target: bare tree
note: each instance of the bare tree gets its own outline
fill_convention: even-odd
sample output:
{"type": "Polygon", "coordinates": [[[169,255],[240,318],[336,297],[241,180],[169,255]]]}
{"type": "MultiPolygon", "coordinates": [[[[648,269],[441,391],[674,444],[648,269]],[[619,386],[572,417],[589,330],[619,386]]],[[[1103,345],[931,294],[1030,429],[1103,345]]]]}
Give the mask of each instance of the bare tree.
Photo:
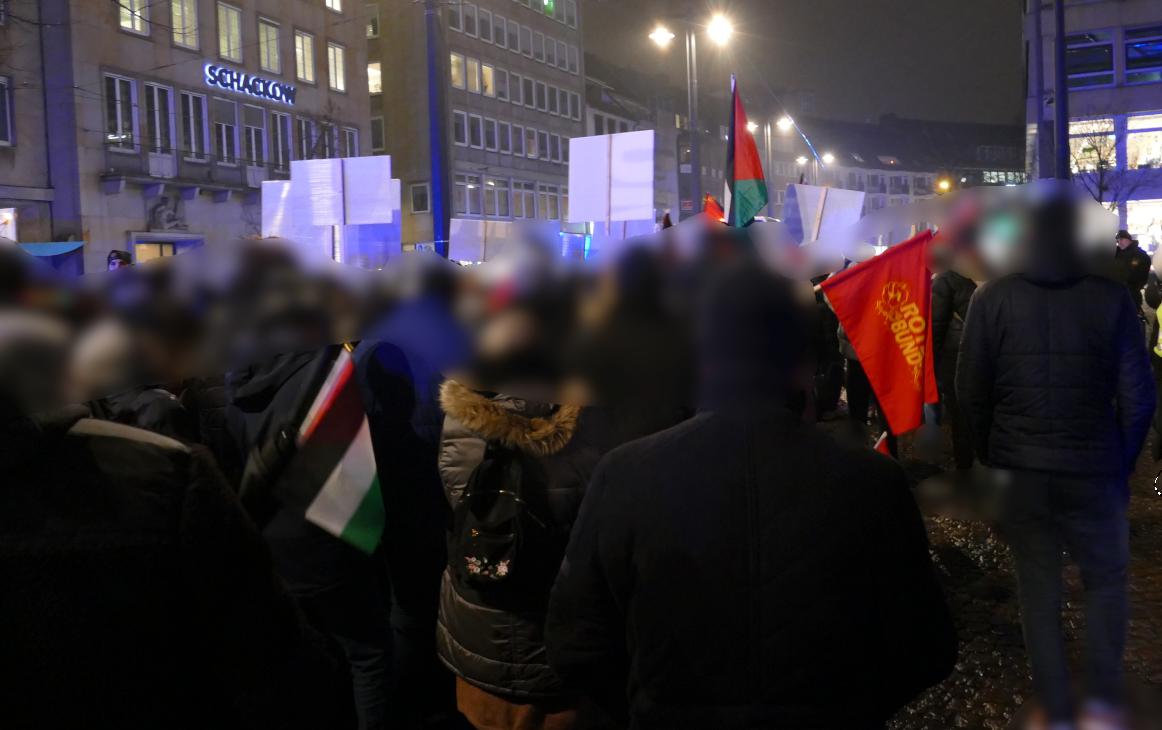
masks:
{"type": "Polygon", "coordinates": [[[1140,184],[1139,177],[1126,169],[1130,163],[1119,169],[1117,157],[1117,141],[1113,118],[1100,118],[1070,123],[1070,158],[1074,180],[1080,185],[1099,203],[1111,211],[1115,211],[1133,196],[1140,184]]]}

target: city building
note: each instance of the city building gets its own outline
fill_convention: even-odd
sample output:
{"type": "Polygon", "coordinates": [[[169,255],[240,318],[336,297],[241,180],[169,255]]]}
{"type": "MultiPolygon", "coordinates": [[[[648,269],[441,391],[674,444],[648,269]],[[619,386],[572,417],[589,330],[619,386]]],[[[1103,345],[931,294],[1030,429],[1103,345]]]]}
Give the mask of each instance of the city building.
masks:
{"type": "Polygon", "coordinates": [[[483,0],[448,3],[381,0],[368,6],[368,74],[371,98],[370,131],[372,151],[392,155],[393,175],[402,181],[403,212],[402,231],[404,250],[419,244],[442,246],[436,239],[436,197],[448,202],[446,216],[456,221],[537,222],[559,233],[568,211],[569,140],[584,134],[585,73],[579,0],[483,0]],[[427,12],[434,12],[435,79],[428,78],[427,12]],[[438,98],[444,124],[430,125],[429,103],[438,98]],[[447,164],[433,166],[433,147],[444,152],[447,164]],[[432,130],[442,137],[433,145],[432,130]]]}
{"type": "Polygon", "coordinates": [[[913,120],[885,114],[877,123],[851,122],[810,117],[790,118],[780,115],[774,122],[757,124],[755,133],[760,135],[759,150],[764,159],[771,193],[770,215],[780,218],[786,185],[801,182],[866,192],[864,214],[885,208],[898,206],[960,188],[987,185],[1014,185],[1026,182],[1024,136],[1022,126],[913,120]]]}
{"type": "MultiPolygon", "coordinates": [[[[1090,0],[1065,3],[1066,82],[1068,87],[1069,136],[1069,162],[1075,183],[1119,216],[1121,225],[1137,237],[1145,249],[1152,250],[1162,243],[1162,4],[1154,0],[1090,0]]],[[[1029,169],[1043,177],[1054,175],[1055,26],[1053,4],[1044,0],[1027,0],[1024,27],[1029,68],[1026,110],[1029,169]],[[1038,99],[1036,57],[1036,7],[1041,6],[1041,45],[1042,92],[1038,99]]]]}
{"type": "Polygon", "coordinates": [[[126,249],[139,261],[178,253],[188,248],[260,233],[260,182],[288,176],[290,160],[358,155],[367,150],[365,7],[354,0],[169,0],[116,0],[5,0],[0,42],[19,52],[0,56],[0,134],[0,205],[0,219],[14,212],[15,239],[22,242],[82,241],[85,271],[102,270],[109,250],[126,249]]]}

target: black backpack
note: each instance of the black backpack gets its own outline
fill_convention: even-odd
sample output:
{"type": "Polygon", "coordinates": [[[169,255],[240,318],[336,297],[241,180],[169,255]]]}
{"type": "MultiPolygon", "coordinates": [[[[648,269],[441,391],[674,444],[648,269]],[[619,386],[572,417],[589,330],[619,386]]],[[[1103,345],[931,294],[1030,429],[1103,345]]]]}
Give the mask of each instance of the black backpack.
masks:
{"type": "Polygon", "coordinates": [[[522,452],[489,442],[481,463],[472,471],[464,491],[454,510],[449,558],[453,573],[458,582],[478,590],[508,588],[528,584],[542,576],[550,530],[529,504],[527,482],[535,467],[522,452]]]}

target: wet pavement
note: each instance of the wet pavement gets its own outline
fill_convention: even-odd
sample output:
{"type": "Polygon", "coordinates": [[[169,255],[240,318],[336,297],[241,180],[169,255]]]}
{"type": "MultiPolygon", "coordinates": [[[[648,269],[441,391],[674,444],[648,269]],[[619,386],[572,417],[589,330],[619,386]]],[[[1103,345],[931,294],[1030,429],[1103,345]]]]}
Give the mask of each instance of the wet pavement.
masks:
{"type": "MultiPolygon", "coordinates": [[[[979,728],[993,730],[1023,727],[1024,709],[1032,690],[1021,632],[1015,581],[1007,549],[990,528],[979,522],[930,515],[927,519],[933,554],[950,604],[961,641],[960,657],[952,676],[904,709],[889,726],[893,730],[942,730],[946,728],[979,728]]],[[[1131,621],[1126,657],[1128,689],[1135,707],[1135,730],[1162,730],[1162,497],[1155,492],[1153,481],[1157,468],[1152,464],[1147,447],[1131,484],[1131,562],[1130,579],[1131,621]]],[[[1080,674],[1084,632],[1083,595],[1077,569],[1070,565],[1066,571],[1065,642],[1076,674],[1080,674]]]]}

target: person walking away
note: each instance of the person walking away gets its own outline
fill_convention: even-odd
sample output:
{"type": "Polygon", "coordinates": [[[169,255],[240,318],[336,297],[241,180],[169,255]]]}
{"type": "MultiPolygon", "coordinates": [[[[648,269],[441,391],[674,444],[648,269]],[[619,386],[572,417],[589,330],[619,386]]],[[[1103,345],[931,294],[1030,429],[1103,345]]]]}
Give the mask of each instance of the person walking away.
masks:
{"type": "Polygon", "coordinates": [[[1087,720],[1096,728],[1122,728],[1123,656],[1127,625],[1128,483],[1154,410],[1155,391],[1134,301],[1122,285],[1085,272],[1078,253],[1075,208],[1065,191],[1036,208],[1028,254],[1021,271],[982,285],[974,296],[965,325],[956,380],[959,401],[968,416],[977,458],[986,466],[1011,473],[1002,513],[1002,529],[1012,548],[1018,580],[1023,627],[1037,696],[1045,717],[1033,720],[1031,727],[1073,728],[1075,712],[1062,636],[1062,552],[1066,549],[1080,568],[1085,591],[1087,720]]]}
{"type": "Polygon", "coordinates": [[[977,288],[972,280],[950,269],[937,275],[933,281],[932,310],[932,330],[934,362],[943,416],[951,426],[955,465],[958,470],[967,470],[973,465],[973,451],[972,438],[956,398],[955,387],[956,364],[965,321],[971,299],[977,288]]]}
{"type": "Polygon", "coordinates": [[[616,449],[602,461],[592,479],[552,593],[545,631],[549,661],[565,684],[624,717],[634,729],[829,728],[851,730],[879,728],[907,702],[951,673],[957,641],[930,559],[924,526],[900,465],[862,446],[845,445],[792,415],[787,402],[813,337],[808,313],[795,300],[790,283],[760,271],[758,262],[744,261],[712,284],[702,313],[698,349],[703,409],[689,421],[616,449]]]}

